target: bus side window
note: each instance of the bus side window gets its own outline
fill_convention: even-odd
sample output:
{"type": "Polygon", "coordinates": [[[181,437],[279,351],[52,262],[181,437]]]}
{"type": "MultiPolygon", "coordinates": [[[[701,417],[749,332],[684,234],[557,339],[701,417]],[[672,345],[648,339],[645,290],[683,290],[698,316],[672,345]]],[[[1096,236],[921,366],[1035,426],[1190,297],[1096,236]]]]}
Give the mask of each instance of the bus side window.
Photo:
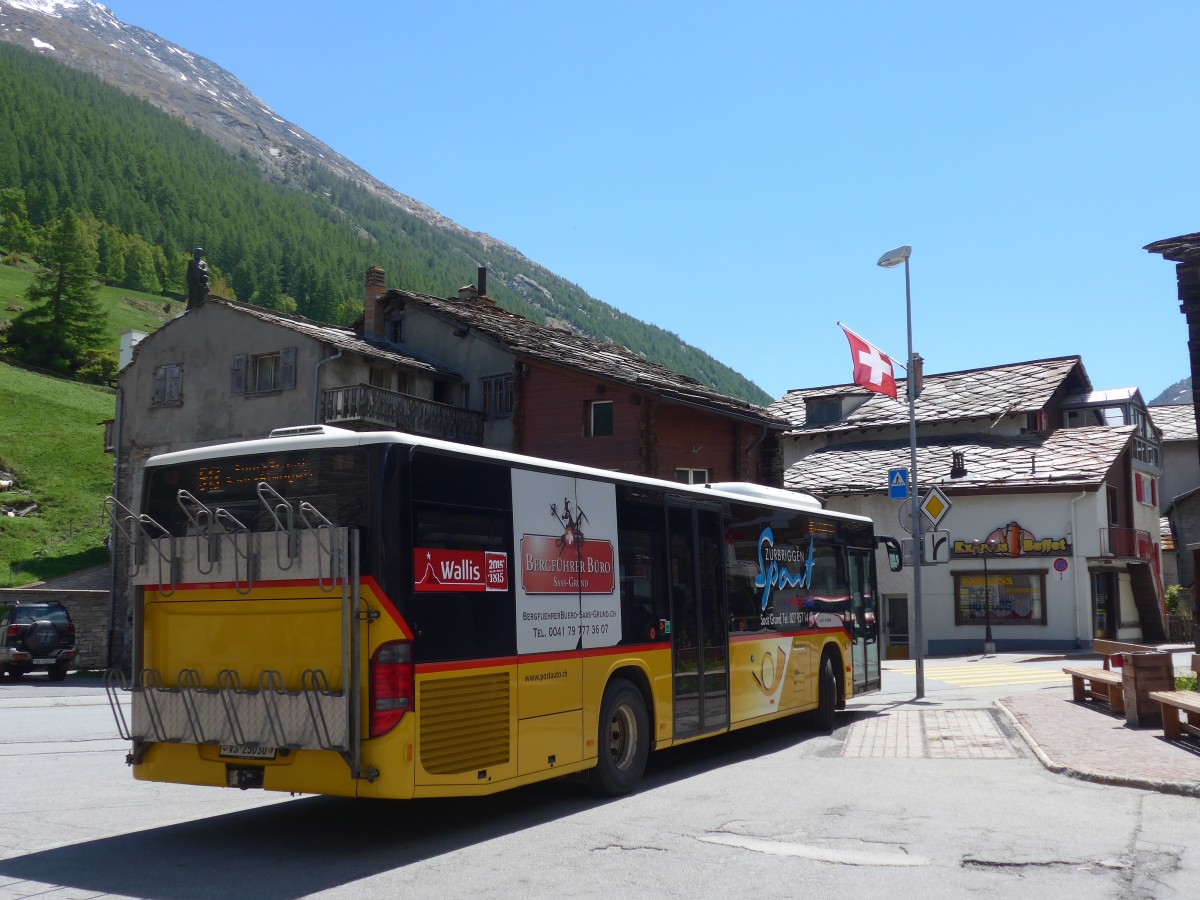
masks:
{"type": "Polygon", "coordinates": [[[660,504],[621,502],[618,513],[620,558],[619,562],[622,620],[622,644],[636,644],[670,639],[665,579],[666,570],[665,527],[664,508],[660,504]]]}
{"type": "Polygon", "coordinates": [[[515,603],[510,559],[507,590],[485,590],[482,568],[473,574],[463,570],[480,563],[480,554],[490,551],[506,556],[510,545],[511,515],[507,512],[419,502],[413,504],[413,571],[410,607],[411,623],[421,640],[416,643],[419,662],[426,662],[508,656],[516,653],[515,603]],[[444,583],[445,578],[461,579],[466,582],[459,590],[444,583]]]}

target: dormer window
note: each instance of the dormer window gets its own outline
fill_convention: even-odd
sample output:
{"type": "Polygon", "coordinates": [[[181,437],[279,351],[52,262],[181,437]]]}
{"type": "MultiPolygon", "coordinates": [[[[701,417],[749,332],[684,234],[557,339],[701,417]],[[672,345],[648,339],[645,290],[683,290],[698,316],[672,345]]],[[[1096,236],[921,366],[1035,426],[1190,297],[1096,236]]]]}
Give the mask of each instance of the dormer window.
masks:
{"type": "Polygon", "coordinates": [[[392,343],[402,343],[402,317],[396,316],[387,320],[386,329],[386,340],[392,343]]]}
{"type": "Polygon", "coordinates": [[[842,420],[842,397],[815,397],[806,399],[806,424],[827,424],[842,420]]]}

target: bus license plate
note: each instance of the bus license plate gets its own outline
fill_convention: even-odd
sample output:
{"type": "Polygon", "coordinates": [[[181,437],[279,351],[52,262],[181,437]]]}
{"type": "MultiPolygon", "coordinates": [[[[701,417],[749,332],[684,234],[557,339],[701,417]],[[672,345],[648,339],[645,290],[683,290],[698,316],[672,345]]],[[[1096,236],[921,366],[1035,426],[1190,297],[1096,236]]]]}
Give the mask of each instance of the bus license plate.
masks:
{"type": "Polygon", "coordinates": [[[276,756],[276,748],[272,747],[245,745],[237,745],[221,744],[219,752],[220,756],[226,758],[261,760],[274,760],[276,756]]]}

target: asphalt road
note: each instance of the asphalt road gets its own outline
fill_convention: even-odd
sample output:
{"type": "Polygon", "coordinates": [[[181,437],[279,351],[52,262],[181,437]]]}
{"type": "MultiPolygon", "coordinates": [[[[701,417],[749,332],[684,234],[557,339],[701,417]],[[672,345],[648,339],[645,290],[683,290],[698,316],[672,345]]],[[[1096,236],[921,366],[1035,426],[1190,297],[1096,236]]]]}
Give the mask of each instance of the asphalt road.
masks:
{"type": "Polygon", "coordinates": [[[927,668],[927,697],[913,702],[911,664],[889,664],[882,692],[853,705],[832,736],[807,734],[791,722],[776,723],[654,755],[641,791],[611,802],[592,799],[567,782],[554,782],[478,800],[371,802],[148,784],[131,780],[102,689],[94,681],[0,683],[0,779],[4,799],[0,837],[0,900],[19,897],[271,898],[400,896],[479,897],[817,897],[888,893],[929,896],[1191,897],[1200,881],[1200,819],[1194,799],[1076,781],[1048,773],[992,709],[993,695],[1063,688],[1052,683],[1054,665],[999,659],[973,663],[983,683],[960,687],[971,661],[932,661],[927,668]],[[857,751],[884,709],[968,723],[933,756],[862,755],[857,751]],[[969,754],[972,742],[989,750],[989,758],[969,754]],[[1049,685],[1027,672],[1043,667],[1049,685]]]}

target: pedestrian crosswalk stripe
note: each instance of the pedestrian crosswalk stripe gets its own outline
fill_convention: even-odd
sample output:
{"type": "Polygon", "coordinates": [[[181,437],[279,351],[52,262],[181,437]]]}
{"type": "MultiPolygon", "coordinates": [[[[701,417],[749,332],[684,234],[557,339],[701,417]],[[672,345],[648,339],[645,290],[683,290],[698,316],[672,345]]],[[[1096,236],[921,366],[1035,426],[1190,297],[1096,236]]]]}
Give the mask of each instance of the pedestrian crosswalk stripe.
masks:
{"type": "MultiPolygon", "coordinates": [[[[925,667],[925,678],[958,687],[999,686],[1023,684],[1064,684],[1069,682],[1069,676],[1059,670],[1026,667],[1009,664],[978,664],[966,666],[925,667]]],[[[886,670],[903,675],[915,675],[915,666],[888,666],[886,670]]]]}

